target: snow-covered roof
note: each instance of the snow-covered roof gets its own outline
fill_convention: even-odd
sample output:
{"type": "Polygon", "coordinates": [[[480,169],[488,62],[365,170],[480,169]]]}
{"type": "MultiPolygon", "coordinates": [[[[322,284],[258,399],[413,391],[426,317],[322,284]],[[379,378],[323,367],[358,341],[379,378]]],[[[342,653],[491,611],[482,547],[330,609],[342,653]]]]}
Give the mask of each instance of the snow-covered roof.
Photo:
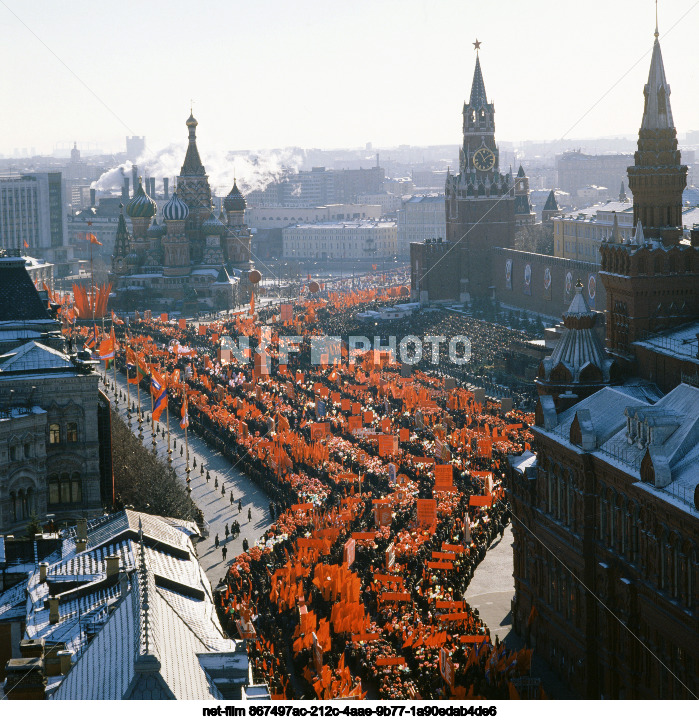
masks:
{"type": "Polygon", "coordinates": [[[25,593],[26,637],[65,643],[77,661],[52,696],[56,699],[106,699],[141,698],[218,699],[222,696],[201,662],[198,654],[243,654],[232,641],[225,637],[217,617],[211,586],[197,558],[191,538],[199,533],[198,526],[185,521],[126,510],[88,523],[86,551],[76,551],[75,528],[63,542],[61,556],[49,562],[44,583],[35,567],[30,570],[28,582],[0,596],[0,611],[21,608],[21,596],[25,593]],[[49,597],[58,598],[59,621],[52,620],[49,597]],[[109,556],[118,558],[118,570],[107,576],[109,556]]]}
{"type": "Polygon", "coordinates": [[[34,341],[30,341],[16,348],[10,353],[0,357],[0,373],[13,372],[25,372],[60,369],[67,370],[74,370],[74,365],[68,356],[54,349],[34,341]]]}

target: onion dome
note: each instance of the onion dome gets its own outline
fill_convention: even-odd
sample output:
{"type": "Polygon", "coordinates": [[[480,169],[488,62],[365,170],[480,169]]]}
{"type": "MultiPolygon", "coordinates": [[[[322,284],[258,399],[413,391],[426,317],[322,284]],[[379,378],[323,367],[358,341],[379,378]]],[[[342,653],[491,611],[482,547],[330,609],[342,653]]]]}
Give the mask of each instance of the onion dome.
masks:
{"type": "Polygon", "coordinates": [[[214,235],[223,235],[226,231],[226,227],[212,212],[208,219],[202,223],[201,229],[205,236],[214,235]]]}
{"type": "Polygon", "coordinates": [[[181,221],[186,220],[189,214],[189,209],[186,203],[179,199],[176,192],[173,193],[170,199],[163,208],[162,214],[165,221],[181,221]]]}
{"type": "Polygon", "coordinates": [[[234,185],[231,191],[224,199],[224,208],[228,211],[244,211],[246,207],[246,202],[244,197],[238,188],[236,181],[234,179],[234,185]]]}
{"type": "Polygon", "coordinates": [[[157,207],[155,201],[147,195],[143,188],[142,180],[139,176],[139,182],[138,187],[133,197],[126,206],[126,211],[130,218],[152,218],[156,213],[157,207]]]}
{"type": "Polygon", "coordinates": [[[162,224],[158,224],[156,219],[154,218],[153,224],[149,228],[146,235],[149,238],[155,239],[163,237],[167,231],[166,227],[162,224]]]}
{"type": "Polygon", "coordinates": [[[191,112],[189,117],[186,122],[186,126],[189,127],[194,127],[194,128],[198,125],[198,121],[194,118],[193,113],[194,112],[191,112]]]}

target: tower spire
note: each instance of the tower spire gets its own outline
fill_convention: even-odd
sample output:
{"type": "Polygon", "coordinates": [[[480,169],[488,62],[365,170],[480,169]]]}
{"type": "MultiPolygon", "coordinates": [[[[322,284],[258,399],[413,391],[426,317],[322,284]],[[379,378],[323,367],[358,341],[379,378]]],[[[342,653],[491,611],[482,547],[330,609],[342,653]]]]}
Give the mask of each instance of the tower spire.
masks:
{"type": "MultiPolygon", "coordinates": [[[[487,103],[486,92],[482,74],[479,56],[477,51],[477,56],[472,85],[469,103],[472,107],[477,108],[484,107],[487,103]]],[[[478,45],[481,44],[477,41],[478,45]]]]}
{"type": "Polygon", "coordinates": [[[648,81],[644,88],[645,103],[642,124],[643,129],[657,130],[675,128],[670,103],[670,87],[666,80],[661,50],[658,38],[659,34],[656,23],[654,44],[649,72],[648,81]]]}
{"type": "Polygon", "coordinates": [[[194,117],[192,111],[186,122],[188,129],[189,142],[185,158],[181,171],[181,176],[205,175],[205,170],[199,155],[196,142],[196,129],[198,122],[194,117]]]}

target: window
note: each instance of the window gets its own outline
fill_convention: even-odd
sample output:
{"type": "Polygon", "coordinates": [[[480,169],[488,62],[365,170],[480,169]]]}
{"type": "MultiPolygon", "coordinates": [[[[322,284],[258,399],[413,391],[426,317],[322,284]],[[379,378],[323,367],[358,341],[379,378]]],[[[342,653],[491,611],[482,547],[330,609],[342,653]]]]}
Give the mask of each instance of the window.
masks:
{"type": "Polygon", "coordinates": [[[49,444],[60,444],[60,424],[49,424],[49,444]]]}
{"type": "Polygon", "coordinates": [[[49,505],[78,503],[82,501],[82,486],[80,473],[75,473],[69,474],[65,472],[59,475],[55,473],[48,477],[49,493],[49,505]]]}
{"type": "Polygon", "coordinates": [[[10,449],[10,460],[12,461],[16,461],[17,459],[17,447],[15,446],[11,446],[10,449]]]}
{"type": "Polygon", "coordinates": [[[66,435],[68,443],[74,443],[78,441],[78,424],[75,422],[69,422],[67,425],[67,431],[66,435]]]}
{"type": "Polygon", "coordinates": [[[32,449],[31,444],[25,442],[24,447],[24,457],[26,458],[30,458],[32,454],[32,449]]]}

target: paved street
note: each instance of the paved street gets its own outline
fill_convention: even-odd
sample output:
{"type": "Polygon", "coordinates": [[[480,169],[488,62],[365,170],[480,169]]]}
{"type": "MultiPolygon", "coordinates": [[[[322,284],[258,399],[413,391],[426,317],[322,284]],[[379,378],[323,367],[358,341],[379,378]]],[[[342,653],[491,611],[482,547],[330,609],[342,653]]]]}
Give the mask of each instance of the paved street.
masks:
{"type": "MultiPolygon", "coordinates": [[[[269,498],[219,452],[213,450],[202,440],[190,431],[188,435],[190,457],[192,498],[202,511],[210,530],[209,537],[200,541],[197,548],[200,561],[213,587],[226,573],[221,548],[216,549],[214,543],[217,533],[222,546],[227,546],[228,562],[242,551],[242,542],[245,537],[251,545],[270,525],[269,498]],[[241,526],[239,538],[225,537],[225,524],[231,525],[232,520],[238,520],[241,526]],[[242,513],[238,514],[238,502],[241,498],[243,505],[242,513]],[[234,505],[229,504],[231,490],[234,497],[234,505]],[[214,488],[216,475],[219,480],[219,489],[214,488]],[[203,459],[205,469],[202,476],[200,467],[203,459]],[[206,470],[210,472],[210,482],[206,481],[206,470]],[[248,508],[252,514],[252,520],[248,522],[248,508]],[[225,494],[221,494],[222,483],[225,487],[225,494]],[[195,458],[197,467],[193,468],[195,458]]],[[[179,426],[179,418],[170,417],[170,441],[177,443],[172,455],[173,462],[172,467],[184,486],[186,477],[184,453],[180,454],[180,450],[184,448],[184,432],[179,426]]],[[[162,438],[162,431],[166,428],[164,413],[160,425],[161,434],[156,435],[158,457],[167,459],[167,436],[162,438]]],[[[150,449],[152,440],[150,424],[143,423],[144,444],[150,449]]],[[[141,402],[144,415],[150,412],[150,397],[141,390],[141,402]]],[[[126,377],[117,373],[117,385],[126,397],[126,377]]],[[[126,402],[120,399],[118,410],[121,417],[126,420],[126,402]]],[[[132,414],[132,431],[138,436],[136,414],[132,414]]],[[[108,378],[111,386],[114,377],[111,372],[108,378]]],[[[114,396],[110,388],[108,394],[112,402],[114,396]]],[[[132,384],[132,403],[136,401],[132,384]]]]}
{"type": "MultiPolygon", "coordinates": [[[[493,635],[506,642],[509,648],[518,649],[524,647],[524,641],[512,630],[511,601],[514,595],[513,564],[513,542],[512,525],[508,524],[502,540],[498,537],[492,542],[484,559],[477,568],[469,585],[465,599],[473,607],[477,609],[493,635]]],[[[540,678],[547,695],[553,699],[577,699],[553,670],[537,656],[535,651],[533,656],[531,675],[540,678]]]]}
{"type": "Polygon", "coordinates": [[[471,606],[478,609],[482,619],[486,622],[493,636],[497,635],[501,640],[506,639],[508,643],[512,640],[508,635],[512,629],[510,606],[514,593],[512,546],[513,540],[511,524],[506,527],[504,536],[502,540],[498,537],[493,541],[484,559],[477,568],[467,590],[466,599],[471,606]]]}

